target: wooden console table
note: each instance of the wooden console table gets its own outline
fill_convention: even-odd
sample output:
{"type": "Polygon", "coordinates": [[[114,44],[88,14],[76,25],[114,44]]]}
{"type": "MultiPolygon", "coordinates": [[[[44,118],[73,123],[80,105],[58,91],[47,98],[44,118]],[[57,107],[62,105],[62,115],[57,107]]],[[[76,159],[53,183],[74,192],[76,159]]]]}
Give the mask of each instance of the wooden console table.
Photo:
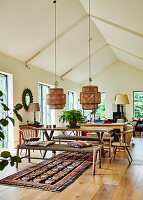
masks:
{"type": "Polygon", "coordinates": [[[126,125],[128,123],[113,123],[109,124],[105,123],[106,124],[102,123],[86,123],[84,124],[80,124],[80,127],[99,127],[106,128],[104,127],[108,128],[119,129],[121,133],[123,133],[126,125]]]}

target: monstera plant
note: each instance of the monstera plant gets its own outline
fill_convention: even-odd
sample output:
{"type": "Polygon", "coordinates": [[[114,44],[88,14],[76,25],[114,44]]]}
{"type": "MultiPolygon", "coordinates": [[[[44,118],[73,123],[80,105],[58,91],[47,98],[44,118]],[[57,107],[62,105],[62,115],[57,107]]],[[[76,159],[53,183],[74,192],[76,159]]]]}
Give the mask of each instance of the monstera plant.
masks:
{"type": "MultiPolygon", "coordinates": [[[[3,102],[3,94],[1,90],[0,93],[0,105],[2,109],[5,113],[5,117],[1,118],[0,121],[0,141],[4,139],[5,137],[4,135],[5,127],[7,127],[9,123],[12,123],[14,126],[15,122],[14,119],[8,115],[8,111],[9,112],[11,111],[3,102]]],[[[10,152],[8,151],[3,151],[2,153],[1,151],[0,158],[0,170],[2,170],[10,163],[11,166],[14,166],[15,163],[21,163],[21,159],[17,156],[12,156],[10,152]]],[[[22,118],[19,114],[18,112],[23,106],[20,104],[16,104],[13,109],[12,112],[16,115],[17,119],[22,122],[22,118]]]]}

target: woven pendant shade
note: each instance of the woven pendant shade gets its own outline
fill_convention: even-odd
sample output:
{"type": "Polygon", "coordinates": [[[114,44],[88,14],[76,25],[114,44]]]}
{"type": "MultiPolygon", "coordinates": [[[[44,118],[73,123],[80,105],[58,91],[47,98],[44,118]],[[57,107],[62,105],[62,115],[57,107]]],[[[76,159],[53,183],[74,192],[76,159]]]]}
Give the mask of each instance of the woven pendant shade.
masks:
{"type": "Polygon", "coordinates": [[[49,94],[47,94],[47,104],[48,104],[50,109],[63,109],[66,103],[66,96],[63,92],[63,89],[61,88],[50,88],[49,90],[49,94]]]}
{"type": "Polygon", "coordinates": [[[85,86],[82,88],[82,92],[80,94],[80,104],[82,104],[82,109],[85,110],[94,110],[98,109],[98,104],[102,103],[101,102],[101,94],[102,93],[98,92],[98,87],[96,86],[85,86]]]}

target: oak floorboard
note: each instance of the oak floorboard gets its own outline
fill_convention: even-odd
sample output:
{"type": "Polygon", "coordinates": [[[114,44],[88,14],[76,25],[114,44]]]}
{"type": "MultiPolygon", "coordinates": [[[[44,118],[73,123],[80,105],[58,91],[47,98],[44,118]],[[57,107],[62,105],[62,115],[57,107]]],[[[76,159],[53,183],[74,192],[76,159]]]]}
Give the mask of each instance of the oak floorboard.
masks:
{"type": "MultiPolygon", "coordinates": [[[[61,200],[99,200],[97,199],[104,200],[143,200],[143,158],[142,154],[143,150],[143,138],[136,138],[132,143],[130,150],[133,157],[133,163],[129,166],[126,158],[126,154],[122,151],[117,152],[117,155],[115,159],[113,159],[112,163],[109,162],[110,160],[108,156],[104,159],[102,157],[102,167],[100,170],[97,165],[96,171],[96,175],[92,177],[92,166],[87,170],[83,174],[64,190],[61,192],[55,193],[57,192],[44,191],[33,189],[22,188],[9,186],[0,185],[0,200],[61,200]]],[[[26,159],[23,159],[22,163],[20,164],[18,170],[14,167],[7,166],[0,174],[0,179],[12,174],[16,172],[29,167],[36,163],[41,162],[40,160],[34,160],[29,164],[26,159]]],[[[33,155],[40,156],[40,153],[35,151],[36,152],[32,152],[33,155]]],[[[47,157],[51,156],[50,152],[47,157]]],[[[22,153],[24,154],[24,150],[22,153]]]]}

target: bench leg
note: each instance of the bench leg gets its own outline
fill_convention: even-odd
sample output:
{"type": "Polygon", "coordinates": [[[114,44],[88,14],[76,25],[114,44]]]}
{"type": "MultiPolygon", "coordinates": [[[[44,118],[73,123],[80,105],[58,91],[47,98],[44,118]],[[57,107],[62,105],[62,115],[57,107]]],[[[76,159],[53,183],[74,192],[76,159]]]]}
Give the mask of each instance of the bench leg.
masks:
{"type": "MultiPolygon", "coordinates": [[[[19,147],[17,147],[17,155],[19,158],[19,147]]],[[[18,163],[16,163],[16,168],[18,168],[18,163]]]]}
{"type": "Polygon", "coordinates": [[[99,168],[101,168],[101,155],[102,157],[101,148],[99,151],[99,168]]]}
{"type": "Polygon", "coordinates": [[[111,143],[112,143],[110,139],[109,146],[109,157],[111,157],[111,143]]]}
{"type": "Polygon", "coordinates": [[[116,150],[117,152],[117,147],[116,145],[113,152],[114,154],[114,158],[115,160],[116,150]]]}
{"type": "Polygon", "coordinates": [[[95,175],[95,171],[96,161],[96,156],[97,158],[96,154],[96,150],[94,148],[93,153],[93,175],[95,175]]]}
{"type": "Polygon", "coordinates": [[[31,160],[30,159],[30,149],[28,149],[28,158],[29,164],[31,160]]]}
{"type": "Polygon", "coordinates": [[[46,149],[43,156],[43,158],[45,158],[47,151],[46,149]]]}
{"type": "Polygon", "coordinates": [[[56,155],[56,151],[52,151],[52,156],[55,156],[56,155]]]}

